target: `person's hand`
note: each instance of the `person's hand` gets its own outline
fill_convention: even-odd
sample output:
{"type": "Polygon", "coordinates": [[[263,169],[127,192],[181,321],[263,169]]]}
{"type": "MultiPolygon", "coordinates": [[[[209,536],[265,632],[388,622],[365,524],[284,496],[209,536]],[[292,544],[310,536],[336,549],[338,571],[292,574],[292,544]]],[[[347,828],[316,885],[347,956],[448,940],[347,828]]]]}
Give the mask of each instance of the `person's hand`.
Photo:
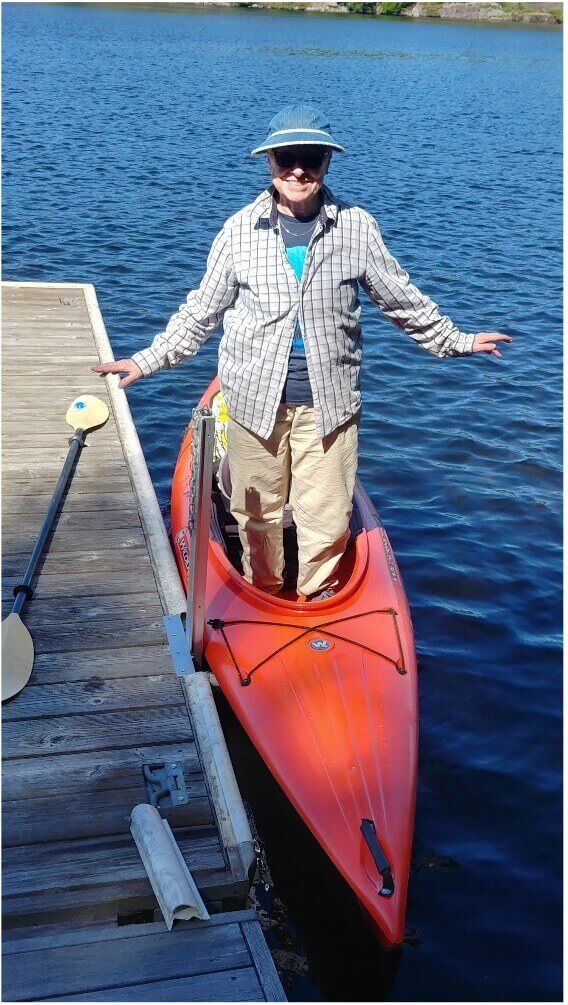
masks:
{"type": "Polygon", "coordinates": [[[484,352],[500,358],[502,355],[497,348],[496,343],[501,342],[510,343],[513,339],[507,334],[496,332],[478,332],[475,336],[472,348],[472,353],[484,352]]]}
{"type": "Polygon", "coordinates": [[[119,381],[118,388],[125,388],[137,380],[143,377],[143,373],[139,366],[130,359],[122,359],[111,363],[103,364],[98,364],[91,367],[92,372],[98,373],[101,378],[112,373],[117,373],[119,374],[126,373],[126,376],[119,381]]]}

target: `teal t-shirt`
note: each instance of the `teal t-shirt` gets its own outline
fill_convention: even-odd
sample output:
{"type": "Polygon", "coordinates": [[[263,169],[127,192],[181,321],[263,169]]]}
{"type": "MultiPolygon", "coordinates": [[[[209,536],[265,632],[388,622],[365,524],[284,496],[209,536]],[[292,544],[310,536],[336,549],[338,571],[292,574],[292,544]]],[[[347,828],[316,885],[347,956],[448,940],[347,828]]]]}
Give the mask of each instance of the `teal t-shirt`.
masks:
{"type": "MultiPolygon", "coordinates": [[[[288,404],[313,404],[313,396],[308,374],[304,343],[299,323],[296,327],[289,360],[287,377],[284,386],[281,401],[288,404]]],[[[279,213],[280,232],[285,245],[287,258],[299,282],[302,277],[308,244],[314,232],[319,212],[306,220],[279,213]]]]}

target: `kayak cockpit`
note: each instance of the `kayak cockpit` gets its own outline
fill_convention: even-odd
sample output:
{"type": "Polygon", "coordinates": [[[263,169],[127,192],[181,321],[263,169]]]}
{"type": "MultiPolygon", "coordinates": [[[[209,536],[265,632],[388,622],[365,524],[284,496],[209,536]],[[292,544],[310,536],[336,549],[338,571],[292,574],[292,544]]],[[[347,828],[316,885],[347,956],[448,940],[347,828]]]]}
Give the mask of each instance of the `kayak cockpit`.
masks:
{"type": "MultiPolygon", "coordinates": [[[[230,511],[229,502],[230,481],[226,454],[222,464],[216,468],[213,476],[210,536],[223,550],[232,567],[238,574],[242,576],[242,548],[236,522],[230,511]]],[[[338,581],[336,592],[342,590],[350,580],[356,566],[356,538],[364,530],[369,530],[378,525],[376,516],[364,498],[365,493],[357,483],[353,503],[353,510],[350,522],[350,537],[336,574],[338,581]]],[[[298,571],[298,548],[296,527],[291,507],[287,504],[284,511],[283,532],[285,565],[284,574],[284,586],[278,595],[282,599],[295,600],[298,571]]]]}

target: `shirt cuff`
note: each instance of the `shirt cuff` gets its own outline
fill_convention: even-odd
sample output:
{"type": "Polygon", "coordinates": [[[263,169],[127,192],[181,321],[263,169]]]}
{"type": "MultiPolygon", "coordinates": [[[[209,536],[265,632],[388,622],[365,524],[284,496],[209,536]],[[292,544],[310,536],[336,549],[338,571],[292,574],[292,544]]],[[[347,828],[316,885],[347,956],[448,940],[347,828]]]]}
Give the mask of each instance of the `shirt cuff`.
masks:
{"type": "Polygon", "coordinates": [[[160,360],[150,347],[133,354],[130,358],[140,369],[144,377],[148,377],[163,368],[160,360]]]}
{"type": "Polygon", "coordinates": [[[471,355],[473,350],[473,345],[475,337],[475,334],[468,334],[460,332],[456,340],[454,347],[454,355],[471,355]]]}

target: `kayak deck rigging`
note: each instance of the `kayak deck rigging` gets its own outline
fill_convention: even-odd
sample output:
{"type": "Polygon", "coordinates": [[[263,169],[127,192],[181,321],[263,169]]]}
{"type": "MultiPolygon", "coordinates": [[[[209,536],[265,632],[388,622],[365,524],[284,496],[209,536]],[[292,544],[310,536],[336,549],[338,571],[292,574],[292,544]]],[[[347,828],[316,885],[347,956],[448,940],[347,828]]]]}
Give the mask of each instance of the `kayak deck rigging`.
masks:
{"type": "Polygon", "coordinates": [[[397,622],[397,612],[392,608],[371,610],[329,621],[319,622],[308,627],[303,624],[292,624],[288,622],[271,622],[266,620],[242,619],[227,621],[217,618],[207,621],[213,630],[220,631],[240,680],[242,686],[250,685],[253,674],[265,664],[285,650],[289,646],[309,635],[316,633],[356,646],[391,663],[396,671],[401,675],[406,675],[406,671],[397,622]],[[241,625],[254,625],[266,627],[297,629],[298,634],[274,650],[243,674],[235,657],[225,630],[227,628],[241,625]],[[359,618],[379,614],[389,614],[392,618],[400,652],[396,659],[374,648],[329,630],[329,626],[354,621],[359,618]]]}

